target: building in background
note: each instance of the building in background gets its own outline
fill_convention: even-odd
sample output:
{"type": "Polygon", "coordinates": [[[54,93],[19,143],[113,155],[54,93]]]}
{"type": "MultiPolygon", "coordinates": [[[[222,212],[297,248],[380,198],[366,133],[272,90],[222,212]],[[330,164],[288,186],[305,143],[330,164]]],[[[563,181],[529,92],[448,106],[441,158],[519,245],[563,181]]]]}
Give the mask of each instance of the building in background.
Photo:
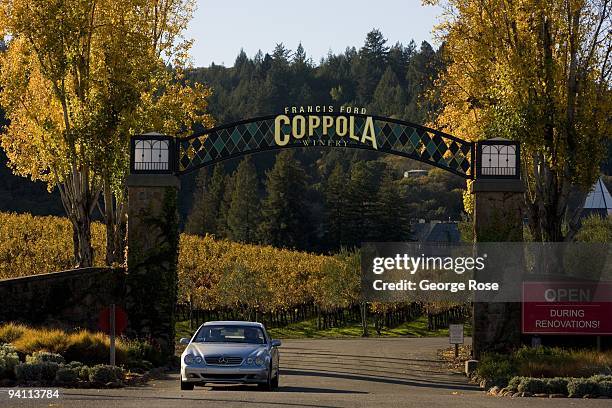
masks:
{"type": "Polygon", "coordinates": [[[594,214],[604,217],[612,214],[612,198],[601,177],[599,178],[594,185],[591,191],[585,200],[582,214],[582,218],[584,218],[594,214]]]}
{"type": "Polygon", "coordinates": [[[424,220],[420,220],[421,222],[412,225],[411,240],[421,242],[453,243],[460,242],[461,238],[457,222],[442,222],[438,221],[424,222],[424,220]]]}

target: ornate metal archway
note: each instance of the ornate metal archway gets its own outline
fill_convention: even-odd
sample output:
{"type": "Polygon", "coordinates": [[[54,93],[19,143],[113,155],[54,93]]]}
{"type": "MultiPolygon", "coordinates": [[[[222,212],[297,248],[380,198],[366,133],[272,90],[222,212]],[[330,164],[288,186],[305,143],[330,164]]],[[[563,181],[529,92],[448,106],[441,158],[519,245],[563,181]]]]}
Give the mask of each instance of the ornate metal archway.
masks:
{"type": "Polygon", "coordinates": [[[219,162],[249,154],[286,148],[309,147],[335,147],[365,149],[410,158],[442,169],[468,179],[479,177],[507,177],[518,178],[519,172],[518,146],[514,142],[504,141],[489,141],[477,143],[488,148],[476,152],[476,144],[430,128],[404,121],[377,116],[369,116],[358,114],[329,113],[325,114],[265,116],[219,126],[185,138],[176,138],[159,134],[140,135],[132,139],[131,162],[131,173],[164,173],[182,175],[219,162]],[[369,132],[374,139],[372,143],[363,143],[359,136],[369,132]],[[476,172],[476,160],[484,160],[486,171],[476,172]],[[287,139],[282,145],[278,143],[278,134],[286,135],[287,139]]]}

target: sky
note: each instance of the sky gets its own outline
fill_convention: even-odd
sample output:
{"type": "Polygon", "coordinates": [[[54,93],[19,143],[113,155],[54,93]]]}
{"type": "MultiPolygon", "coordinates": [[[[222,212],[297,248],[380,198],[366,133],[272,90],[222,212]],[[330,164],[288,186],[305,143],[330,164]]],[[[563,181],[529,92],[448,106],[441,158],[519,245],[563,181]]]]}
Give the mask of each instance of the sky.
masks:
{"type": "Polygon", "coordinates": [[[316,63],[330,51],[337,53],[343,52],[347,46],[361,47],[368,32],[375,28],[379,28],[392,45],[398,41],[407,44],[413,38],[418,45],[424,40],[437,44],[433,39],[432,30],[441,11],[438,7],[421,6],[421,0],[304,0],[298,1],[280,0],[197,0],[198,6],[185,37],[194,39],[192,59],[195,66],[208,66],[213,62],[220,65],[231,66],[242,47],[250,58],[260,49],[264,52],[271,52],[276,44],[282,42],[291,50],[295,50],[301,41],[307,53],[316,63]]]}

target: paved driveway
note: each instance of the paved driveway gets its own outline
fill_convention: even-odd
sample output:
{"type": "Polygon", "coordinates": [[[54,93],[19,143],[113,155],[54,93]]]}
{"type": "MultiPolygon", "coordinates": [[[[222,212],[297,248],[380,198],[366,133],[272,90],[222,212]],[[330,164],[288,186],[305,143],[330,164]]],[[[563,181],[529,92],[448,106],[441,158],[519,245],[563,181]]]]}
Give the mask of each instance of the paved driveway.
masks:
{"type": "Polygon", "coordinates": [[[514,399],[490,397],[466,381],[464,375],[447,373],[445,365],[436,358],[436,349],[447,346],[449,340],[442,338],[395,338],[389,339],[294,340],[285,341],[281,349],[281,388],[275,392],[264,392],[250,387],[232,386],[197,388],[193,391],[179,391],[178,374],[169,375],[167,379],[153,381],[145,386],[114,390],[62,390],[64,398],[36,403],[29,401],[8,401],[5,390],[0,390],[0,407],[50,406],[57,407],[140,407],[144,408],[165,407],[372,407],[463,407],[467,408],[488,407],[610,407],[610,400],[541,399],[531,398],[514,399]]]}

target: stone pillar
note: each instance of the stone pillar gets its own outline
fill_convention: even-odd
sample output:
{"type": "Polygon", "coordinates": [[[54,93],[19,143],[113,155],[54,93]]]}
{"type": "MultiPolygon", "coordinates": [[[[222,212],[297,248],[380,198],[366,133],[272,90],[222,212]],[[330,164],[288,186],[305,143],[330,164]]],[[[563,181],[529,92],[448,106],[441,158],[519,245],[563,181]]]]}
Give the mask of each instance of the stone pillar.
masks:
{"type": "Polygon", "coordinates": [[[180,183],[176,176],[168,174],[133,174],[128,177],[128,238],[126,292],[126,307],[129,323],[127,334],[136,338],[148,339],[162,351],[163,355],[169,359],[174,355],[175,343],[174,339],[175,329],[175,320],[174,316],[178,287],[177,266],[179,237],[178,232],[177,196],[180,183]]]}
{"type": "MultiPolygon", "coordinates": [[[[474,194],[474,235],[477,242],[519,242],[523,240],[524,186],[520,179],[501,179],[487,178],[475,180],[471,185],[470,193],[474,194]]],[[[521,345],[521,303],[474,303],[473,334],[473,353],[477,359],[483,351],[496,351],[503,352],[521,345]]]]}

